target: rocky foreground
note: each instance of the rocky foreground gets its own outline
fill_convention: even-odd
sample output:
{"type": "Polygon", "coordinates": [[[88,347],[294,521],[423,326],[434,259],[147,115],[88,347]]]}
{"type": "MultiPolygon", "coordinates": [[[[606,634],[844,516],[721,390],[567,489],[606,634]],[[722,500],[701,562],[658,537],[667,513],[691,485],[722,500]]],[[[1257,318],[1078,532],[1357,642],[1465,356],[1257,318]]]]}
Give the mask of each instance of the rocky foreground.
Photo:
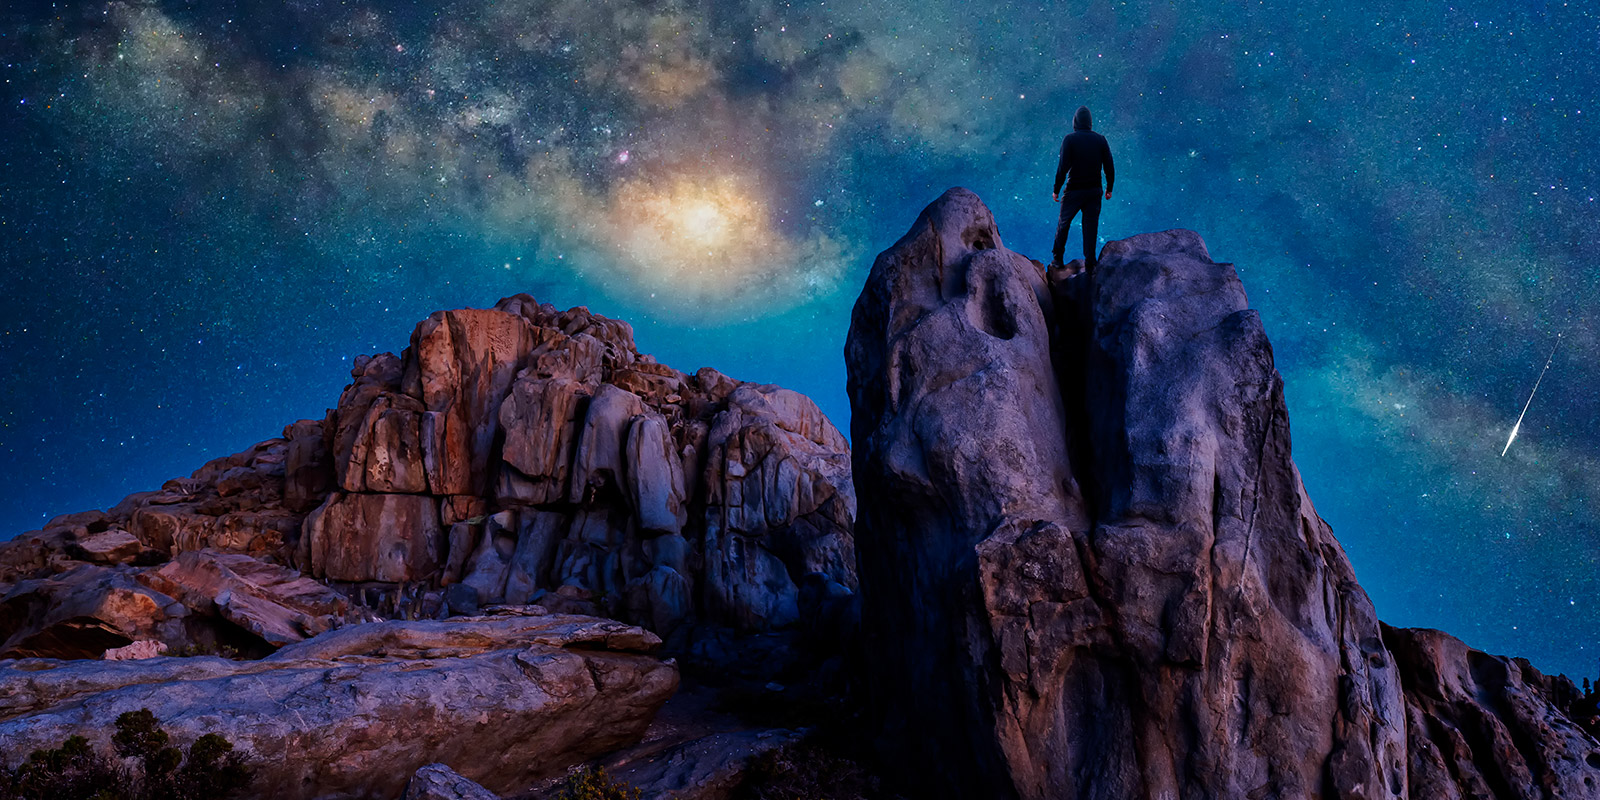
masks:
{"type": "Polygon", "coordinates": [[[1291,460],[1288,419],[1270,345],[1231,265],[1213,262],[1197,234],[1171,230],[1107,244],[1095,275],[1055,273],[1005,247],[991,213],[973,193],[952,188],[875,262],[854,312],[846,349],[855,451],[807,397],[704,370],[683,374],[638,352],[627,323],[512,296],[489,308],[438,312],[419,324],[404,352],[356,358],[351,382],[325,416],[105,510],[68,515],[0,546],[0,760],[9,765],[74,733],[107,748],[107,724],[123,711],[151,708],[181,744],[220,731],[259,767],[252,797],[543,798],[573,765],[603,764],[653,798],[715,800],[751,791],[750,760],[808,738],[788,722],[755,721],[740,705],[790,696],[824,709],[799,722],[846,730],[888,787],[828,796],[934,798],[1600,798],[1600,744],[1574,719],[1583,701],[1569,680],[1473,650],[1443,633],[1383,626],[1328,526],[1316,514],[1291,460]]]}

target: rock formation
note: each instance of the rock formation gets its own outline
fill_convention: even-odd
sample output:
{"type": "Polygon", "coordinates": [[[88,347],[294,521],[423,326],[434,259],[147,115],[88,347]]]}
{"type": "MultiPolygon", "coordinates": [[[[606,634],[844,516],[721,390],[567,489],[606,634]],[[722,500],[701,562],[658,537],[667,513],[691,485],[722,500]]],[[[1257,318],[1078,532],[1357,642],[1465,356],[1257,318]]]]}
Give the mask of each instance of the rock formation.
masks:
{"type": "Polygon", "coordinates": [[[926,209],[906,236],[878,257],[854,311],[846,350],[860,513],[856,531],[869,676],[885,760],[919,796],[1016,798],[1413,797],[1594,796],[1600,747],[1565,717],[1555,685],[1509,664],[1411,631],[1385,633],[1329,527],[1315,514],[1290,457],[1288,420],[1271,348],[1231,266],[1212,262],[1200,238],[1187,230],[1141,235],[1105,246],[1095,276],[1047,276],[1040,265],[1006,249],[990,213],[972,193],[954,188],[926,209]]]}
{"type": "Polygon", "coordinates": [[[325,419],[296,421],[275,438],[100,511],[65,516],[0,548],[0,640],[11,654],[87,657],[141,638],[186,647],[196,635],[193,622],[165,624],[174,614],[236,624],[243,631],[203,632],[199,639],[243,638],[229,645],[261,653],[335,625],[352,611],[317,597],[309,607],[266,609],[280,589],[304,597],[292,571],[272,579],[272,591],[223,591],[223,603],[170,602],[196,595],[170,578],[175,570],[214,589],[225,579],[199,575],[219,569],[261,577],[274,565],[297,570],[353,600],[357,612],[404,618],[474,612],[480,605],[538,602],[551,610],[602,615],[643,625],[688,647],[704,636],[794,629],[804,586],[815,584],[850,593],[856,584],[851,527],[855,504],[847,442],[807,397],[775,386],[741,383],[708,368],[686,375],[637,352],[629,325],[578,309],[561,312],[519,294],[488,309],[442,310],[418,325],[405,353],[358,357],[349,384],[325,419]],[[129,624],[116,604],[129,593],[146,595],[143,623],[129,624]],[[62,580],[99,586],[100,608],[84,609],[88,589],[59,587],[62,580]],[[52,598],[78,596],[69,609],[52,598]],[[171,557],[180,565],[151,569],[171,557]]]}
{"type": "Polygon", "coordinates": [[[234,661],[205,657],[110,661],[0,661],[0,741],[8,755],[56,746],[70,734],[83,734],[108,750],[106,723],[125,711],[152,708],[177,741],[187,742],[207,732],[219,732],[251,757],[256,773],[250,796],[265,798],[398,798],[415,770],[437,760],[451,763],[467,778],[500,793],[522,788],[568,765],[636,741],[678,684],[677,668],[651,655],[661,640],[642,629],[587,617],[543,615],[463,618],[445,621],[387,622],[350,626],[282,649],[260,661],[234,661]]]}
{"type": "MultiPolygon", "coordinates": [[[[440,311],[418,325],[404,353],[362,356],[328,415],[103,510],[68,515],[0,546],[0,749],[7,757],[84,733],[99,743],[116,713],[149,706],[182,743],[217,728],[262,767],[255,791],[277,797],[478,797],[543,790],[568,765],[599,758],[656,797],[728,797],[752,756],[796,739],[799,731],[705,724],[712,712],[691,704],[641,737],[679,679],[658,649],[781,693],[765,676],[803,651],[832,653],[859,635],[867,700],[883,767],[915,798],[1600,798],[1600,712],[1563,677],[1545,677],[1526,662],[1483,654],[1438,631],[1392,629],[1380,623],[1331,530],[1315,513],[1292,461],[1282,378],[1237,276],[1187,230],[1140,235],[1105,246],[1095,275],[1055,273],[1005,248],[991,213],[970,191],[951,189],[875,262],[853,314],[846,350],[855,452],[810,400],[789,390],[734,381],[710,368],[683,374],[639,353],[626,323],[516,295],[491,308],[440,311]],[[254,661],[171,656],[229,650],[254,661]]],[[[848,660],[835,656],[810,687],[848,685],[848,660]]]]}

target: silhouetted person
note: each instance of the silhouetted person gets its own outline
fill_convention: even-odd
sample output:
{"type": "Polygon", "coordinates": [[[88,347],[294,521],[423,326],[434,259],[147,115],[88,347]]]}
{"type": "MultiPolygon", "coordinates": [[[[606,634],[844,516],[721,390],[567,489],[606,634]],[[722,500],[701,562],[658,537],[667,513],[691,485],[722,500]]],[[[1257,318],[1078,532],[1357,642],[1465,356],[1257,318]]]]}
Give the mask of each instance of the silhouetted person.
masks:
{"type": "Polygon", "coordinates": [[[1073,118],[1073,132],[1064,138],[1055,178],[1053,198],[1062,204],[1052,252],[1052,269],[1062,266],[1065,246],[1073,219],[1081,211],[1083,215],[1082,230],[1086,271],[1092,272],[1096,263],[1095,247],[1101,204],[1101,189],[1100,174],[1103,168],[1105,176],[1104,199],[1111,199],[1114,180],[1114,166],[1109,146],[1105,138],[1091,129],[1091,116],[1088,108],[1080,105],[1073,118]],[[1066,185],[1062,192],[1063,180],[1066,185]]]}

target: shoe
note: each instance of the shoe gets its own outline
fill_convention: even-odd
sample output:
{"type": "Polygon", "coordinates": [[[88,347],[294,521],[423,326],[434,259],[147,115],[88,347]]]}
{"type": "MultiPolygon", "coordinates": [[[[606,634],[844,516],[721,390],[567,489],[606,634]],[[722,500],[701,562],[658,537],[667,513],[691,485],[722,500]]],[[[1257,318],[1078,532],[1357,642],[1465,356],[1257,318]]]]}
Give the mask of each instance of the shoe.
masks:
{"type": "Polygon", "coordinates": [[[1064,266],[1060,259],[1053,259],[1047,267],[1047,272],[1053,273],[1064,268],[1064,266]]]}

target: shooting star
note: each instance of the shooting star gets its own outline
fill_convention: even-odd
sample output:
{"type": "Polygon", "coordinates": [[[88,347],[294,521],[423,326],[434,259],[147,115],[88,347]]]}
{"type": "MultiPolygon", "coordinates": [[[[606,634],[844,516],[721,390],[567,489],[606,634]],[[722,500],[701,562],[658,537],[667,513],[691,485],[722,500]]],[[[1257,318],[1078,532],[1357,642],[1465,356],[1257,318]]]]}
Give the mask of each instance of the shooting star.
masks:
{"type": "Polygon", "coordinates": [[[1553,361],[1553,357],[1560,343],[1562,335],[1558,333],[1557,342],[1553,347],[1541,372],[1537,379],[1528,399],[1511,431],[1501,455],[1504,457],[1517,436],[1522,422],[1545,374],[1549,369],[1553,361]]]}

